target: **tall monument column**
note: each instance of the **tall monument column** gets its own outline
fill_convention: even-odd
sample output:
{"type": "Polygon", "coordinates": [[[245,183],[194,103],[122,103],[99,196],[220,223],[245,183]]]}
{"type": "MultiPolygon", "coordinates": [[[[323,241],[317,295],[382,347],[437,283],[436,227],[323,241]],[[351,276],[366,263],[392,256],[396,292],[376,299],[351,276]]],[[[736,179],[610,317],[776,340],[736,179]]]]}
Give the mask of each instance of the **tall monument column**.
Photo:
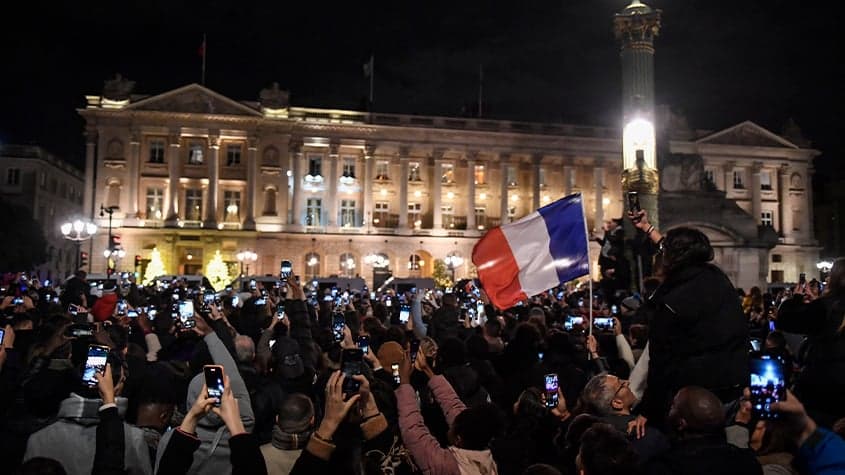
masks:
{"type": "MultiPolygon", "coordinates": [[[[637,0],[633,1],[614,17],[614,34],[619,44],[622,74],[623,144],[623,154],[622,191],[625,196],[629,192],[637,192],[641,208],[647,211],[650,222],[659,228],[658,192],[659,188],[659,176],[657,167],[654,102],[654,38],[658,35],[661,24],[661,11],[650,7],[637,0]]],[[[625,251],[630,261],[632,271],[631,287],[637,289],[641,286],[637,276],[646,274],[650,268],[651,256],[641,255],[649,248],[634,244],[625,251]]],[[[625,220],[625,235],[629,238],[640,237],[629,220],[625,220]]]]}

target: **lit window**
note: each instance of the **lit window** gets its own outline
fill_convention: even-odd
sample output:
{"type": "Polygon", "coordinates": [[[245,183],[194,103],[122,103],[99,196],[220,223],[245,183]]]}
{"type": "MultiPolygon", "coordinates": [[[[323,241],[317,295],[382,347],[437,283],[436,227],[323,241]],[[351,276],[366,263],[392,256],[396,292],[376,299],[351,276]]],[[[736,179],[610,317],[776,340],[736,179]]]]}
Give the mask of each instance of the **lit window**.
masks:
{"type": "Polygon", "coordinates": [[[163,217],[163,205],[164,189],[160,188],[147,188],[146,201],[146,219],[157,220],[161,220],[163,217]]]}
{"type": "Polygon", "coordinates": [[[507,166],[507,180],[508,186],[514,187],[517,186],[517,170],[515,166],[507,166]]]}
{"type": "Polygon", "coordinates": [[[413,182],[418,182],[422,181],[421,176],[421,168],[419,162],[409,162],[409,172],[408,181],[413,182]]]}
{"type": "Polygon", "coordinates": [[[203,145],[196,143],[191,144],[189,150],[188,163],[192,165],[202,165],[204,157],[203,158],[204,150],[203,145]]]}
{"type": "Polygon", "coordinates": [[[375,180],[389,180],[389,161],[380,160],[376,162],[375,180]]]}
{"type": "Polygon", "coordinates": [[[475,221],[478,229],[485,229],[486,225],[486,208],[482,207],[476,207],[474,211],[475,217],[475,221]]]}
{"type": "Polygon", "coordinates": [[[770,172],[766,171],[760,171],[760,190],[772,190],[771,176],[770,172]]]}
{"type": "Polygon", "coordinates": [[[763,211],[761,214],[761,224],[764,226],[773,226],[773,213],[770,211],[763,211]]]}
{"type": "Polygon", "coordinates": [[[356,174],[355,158],[345,158],[343,162],[343,166],[342,175],[344,177],[351,178],[355,178],[356,174]]]}
{"type": "Polygon", "coordinates": [[[310,252],[305,255],[305,259],[306,276],[309,281],[319,276],[320,262],[320,255],[314,252],[310,252]]]}
{"type": "Polygon", "coordinates": [[[339,263],[340,275],[347,277],[355,277],[356,261],[354,255],[347,252],[340,255],[339,263]]]}
{"type": "Polygon", "coordinates": [[[375,202],[372,225],[379,227],[388,227],[389,211],[390,207],[388,201],[379,201],[375,202]]]}
{"type": "Polygon", "coordinates": [[[408,203],[408,223],[410,227],[415,228],[420,228],[422,223],[421,222],[421,203],[408,203]]]}
{"type": "Polygon", "coordinates": [[[356,207],[356,200],[341,200],[340,215],[340,227],[351,227],[356,226],[356,216],[357,212],[356,207]]]}
{"type": "Polygon", "coordinates": [[[239,222],[239,217],[241,193],[238,191],[224,191],[224,203],[225,221],[230,222],[239,222]]]}
{"type": "Polygon", "coordinates": [[[420,271],[424,264],[424,260],[420,256],[416,254],[412,254],[409,258],[408,269],[412,271],[420,271]]]}
{"type": "Polygon", "coordinates": [[[195,221],[200,221],[202,214],[202,189],[189,189],[185,191],[186,195],[185,201],[186,207],[186,220],[195,221]]]}
{"type": "Polygon", "coordinates": [[[320,226],[322,222],[322,211],[321,206],[322,200],[317,198],[309,198],[307,201],[305,224],[308,226],[320,226]]]}
{"type": "Polygon", "coordinates": [[[240,144],[228,144],[226,148],[227,162],[227,166],[232,166],[237,165],[241,163],[241,155],[242,149],[240,144]]]}
{"type": "Polygon", "coordinates": [[[474,165],[474,183],[477,185],[482,185],[486,184],[486,167],[483,165],[474,165]]]}
{"type": "Polygon", "coordinates": [[[744,189],[744,182],[743,178],[744,172],[741,169],[733,171],[733,189],[744,189]]]}
{"type": "Polygon", "coordinates": [[[455,228],[454,209],[452,204],[442,204],[441,207],[441,212],[442,224],[445,229],[455,228]]]}
{"type": "Polygon", "coordinates": [[[444,163],[440,166],[442,166],[442,173],[441,182],[444,184],[449,184],[454,182],[454,165],[450,163],[444,163]]]}

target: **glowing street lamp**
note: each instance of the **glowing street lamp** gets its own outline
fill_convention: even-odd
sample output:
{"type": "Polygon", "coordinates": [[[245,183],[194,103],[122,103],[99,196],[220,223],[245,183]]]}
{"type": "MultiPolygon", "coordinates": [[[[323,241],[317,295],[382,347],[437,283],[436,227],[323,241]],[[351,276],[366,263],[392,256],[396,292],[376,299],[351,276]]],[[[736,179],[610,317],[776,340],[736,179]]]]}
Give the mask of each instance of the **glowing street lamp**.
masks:
{"type": "Polygon", "coordinates": [[[249,272],[249,263],[257,261],[258,257],[256,253],[250,250],[239,251],[236,255],[236,259],[240,262],[240,272],[241,276],[244,276],[244,263],[246,263],[246,267],[247,275],[249,272]]]}
{"type": "Polygon", "coordinates": [[[91,238],[97,231],[97,226],[93,223],[89,221],[83,221],[77,218],[76,220],[63,223],[60,227],[60,230],[64,238],[76,243],[77,248],[76,257],[76,270],[80,268],[81,243],[91,238]]]}

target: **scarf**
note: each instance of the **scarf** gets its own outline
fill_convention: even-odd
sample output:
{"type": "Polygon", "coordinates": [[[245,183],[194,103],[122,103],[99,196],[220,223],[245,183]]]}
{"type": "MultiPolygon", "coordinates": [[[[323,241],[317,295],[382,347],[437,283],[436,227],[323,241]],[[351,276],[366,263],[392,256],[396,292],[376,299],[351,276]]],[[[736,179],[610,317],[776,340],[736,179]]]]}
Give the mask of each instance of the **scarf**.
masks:
{"type": "MultiPolygon", "coordinates": [[[[78,424],[85,426],[97,425],[99,422],[99,409],[102,405],[102,399],[87,399],[75,393],[71,393],[69,397],[65,399],[61,402],[57,418],[66,419],[78,424]]],[[[121,397],[116,397],[116,403],[120,417],[123,418],[128,406],[128,399],[121,397]]]]}
{"type": "Polygon", "coordinates": [[[452,446],[447,448],[454,456],[458,464],[461,475],[498,475],[497,467],[495,462],[489,449],[483,451],[462,449],[452,446]]]}
{"type": "Polygon", "coordinates": [[[274,424],[272,434],[272,446],[277,449],[284,450],[300,450],[304,449],[310,439],[312,432],[309,428],[304,431],[293,433],[284,432],[279,426],[274,424]]]}

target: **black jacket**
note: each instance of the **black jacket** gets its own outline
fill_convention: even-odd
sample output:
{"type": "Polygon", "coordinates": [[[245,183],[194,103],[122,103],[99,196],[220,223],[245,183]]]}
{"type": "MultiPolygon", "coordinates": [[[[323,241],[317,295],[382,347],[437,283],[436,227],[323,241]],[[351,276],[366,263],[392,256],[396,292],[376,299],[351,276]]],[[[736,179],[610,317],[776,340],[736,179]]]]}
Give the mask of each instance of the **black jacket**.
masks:
{"type": "Polygon", "coordinates": [[[440,343],[447,338],[460,336],[463,328],[463,322],[458,320],[461,315],[460,310],[456,307],[443,306],[435,311],[428,326],[428,336],[440,343]]]}
{"type": "Polygon", "coordinates": [[[650,475],[699,475],[709,475],[713,474],[726,475],[762,475],[763,471],[754,453],[749,449],[741,449],[728,444],[723,434],[716,436],[705,436],[678,441],[666,452],[646,465],[646,473],[650,475]]]}
{"type": "Polygon", "coordinates": [[[724,403],[738,398],[749,380],[748,341],[748,329],[737,292],[725,274],[714,265],[704,264],[680,269],[670,274],[646,304],[650,308],[649,333],[650,355],[647,388],[642,401],[640,412],[658,425],[668,412],[671,400],[677,390],[688,385],[701,386],[714,392],[724,403]]]}
{"type": "Polygon", "coordinates": [[[841,404],[845,399],[845,332],[838,331],[845,317],[845,299],[828,296],[822,297],[807,304],[803,303],[802,297],[796,296],[795,298],[784,302],[778,311],[777,328],[789,332],[808,335],[809,348],[805,360],[805,366],[796,384],[797,395],[820,425],[829,426],[837,419],[845,416],[845,410],[841,404]]]}

